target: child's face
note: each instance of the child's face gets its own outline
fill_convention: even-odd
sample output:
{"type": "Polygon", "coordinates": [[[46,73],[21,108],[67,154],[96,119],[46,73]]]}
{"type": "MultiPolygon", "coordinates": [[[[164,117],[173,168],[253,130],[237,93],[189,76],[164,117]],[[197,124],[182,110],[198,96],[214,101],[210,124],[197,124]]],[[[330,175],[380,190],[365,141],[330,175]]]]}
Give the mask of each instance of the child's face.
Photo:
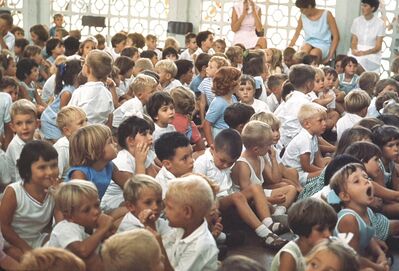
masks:
{"type": "Polygon", "coordinates": [[[246,81],[244,85],[242,84],[240,85],[238,90],[236,93],[242,103],[247,104],[252,104],[254,100],[254,92],[255,92],[252,84],[250,81],[246,81]]]}
{"type": "Polygon", "coordinates": [[[265,50],[265,54],[266,60],[265,58],[266,63],[271,63],[272,61],[273,53],[271,49],[267,49],[265,50]]]}
{"type": "Polygon", "coordinates": [[[6,70],[5,71],[5,75],[9,76],[13,76],[12,77],[16,75],[16,62],[14,60],[10,60],[9,64],[6,70]]]}
{"type": "Polygon", "coordinates": [[[314,92],[317,93],[321,92],[324,88],[324,78],[317,74],[316,75],[315,77],[314,92]]]}
{"type": "Polygon", "coordinates": [[[158,111],[157,117],[156,118],[156,122],[159,124],[164,125],[171,124],[174,118],[175,114],[175,108],[173,104],[168,104],[170,105],[163,105],[158,111]]]}
{"type": "Polygon", "coordinates": [[[288,68],[292,66],[291,65],[293,64],[293,61],[292,56],[283,56],[283,60],[285,64],[286,64],[288,68]]]}
{"type": "Polygon", "coordinates": [[[63,31],[61,29],[57,29],[55,32],[54,38],[57,38],[61,40],[63,39],[63,31]]]}
{"type": "Polygon", "coordinates": [[[196,38],[191,38],[189,42],[186,45],[187,48],[192,51],[196,51],[198,47],[196,42],[196,38]]]}
{"type": "Polygon", "coordinates": [[[18,30],[17,32],[16,30],[14,34],[15,38],[15,39],[19,39],[24,38],[24,36],[23,32],[18,30]]]}
{"type": "Polygon", "coordinates": [[[149,130],[144,133],[137,133],[135,137],[134,138],[134,144],[136,145],[141,144],[145,144],[151,146],[153,142],[153,138],[152,135],[149,130]]]}
{"type": "Polygon", "coordinates": [[[323,227],[319,225],[316,225],[312,227],[312,230],[310,234],[307,238],[308,244],[312,247],[316,245],[321,241],[331,236],[331,230],[327,227],[323,227]]]}
{"type": "Polygon", "coordinates": [[[357,168],[356,171],[349,175],[346,181],[346,191],[340,192],[340,197],[342,201],[347,203],[352,202],[363,207],[370,205],[374,199],[373,187],[366,172],[359,168],[357,168]]]}
{"type": "Polygon", "coordinates": [[[315,254],[313,258],[309,259],[309,261],[306,268],[306,271],[322,271],[326,270],[331,271],[337,271],[342,269],[340,260],[337,256],[337,255],[325,249],[320,251],[315,254]]]}
{"type": "Polygon", "coordinates": [[[54,19],[54,23],[56,27],[62,27],[63,23],[63,17],[57,17],[54,19]]]}
{"type": "Polygon", "coordinates": [[[132,203],[128,204],[129,211],[135,215],[137,217],[143,211],[147,209],[151,210],[154,217],[151,218],[152,222],[158,219],[160,215],[163,208],[162,203],[162,193],[159,193],[153,189],[149,187],[145,187],[139,192],[139,197],[135,203],[132,203]]]}
{"type": "Polygon", "coordinates": [[[207,39],[206,40],[202,42],[202,48],[206,50],[204,51],[208,51],[211,48],[213,47],[213,42],[214,38],[213,34],[209,34],[207,39]]]}
{"type": "Polygon", "coordinates": [[[4,91],[4,92],[9,94],[11,96],[12,100],[12,102],[15,102],[18,98],[18,88],[14,86],[8,86],[2,90],[4,91]]]}
{"type": "Polygon", "coordinates": [[[148,39],[147,38],[146,43],[148,50],[155,50],[157,45],[157,41],[154,39],[148,39]]]}
{"type": "Polygon", "coordinates": [[[390,161],[394,160],[398,157],[399,151],[399,139],[397,140],[392,140],[388,142],[383,146],[382,150],[383,156],[386,160],[390,160],[390,161]]]}
{"type": "Polygon", "coordinates": [[[91,41],[87,41],[84,45],[82,49],[82,57],[86,58],[85,57],[89,54],[88,53],[96,48],[95,45],[95,43],[91,41]]]}
{"type": "Polygon", "coordinates": [[[169,226],[172,227],[184,227],[186,224],[186,219],[183,208],[176,200],[170,197],[167,192],[164,202],[165,206],[165,215],[169,222],[169,226]]]}
{"type": "Polygon", "coordinates": [[[60,44],[58,44],[53,51],[53,54],[56,56],[63,55],[65,53],[65,49],[64,45],[60,44]]]}
{"type": "Polygon", "coordinates": [[[33,32],[30,32],[32,42],[35,44],[37,43],[39,39],[38,35],[33,32]]]}
{"type": "Polygon", "coordinates": [[[100,201],[98,197],[93,197],[89,198],[82,198],[82,199],[79,205],[77,205],[76,210],[73,210],[72,214],[68,220],[84,227],[88,229],[93,229],[97,227],[97,221],[101,213],[100,206],[100,201]]]}
{"type": "Polygon", "coordinates": [[[155,66],[158,61],[158,57],[159,56],[155,55],[150,59],[153,65],[155,66]]]}
{"type": "Polygon", "coordinates": [[[352,76],[356,73],[357,65],[357,64],[350,62],[345,66],[345,74],[351,76],[352,76]]]}
{"type": "Polygon", "coordinates": [[[130,47],[133,46],[133,42],[131,38],[128,37],[126,40],[126,47],[130,47]]]}
{"type": "Polygon", "coordinates": [[[31,179],[30,181],[31,183],[41,187],[43,189],[47,189],[51,186],[55,185],[58,177],[59,172],[58,165],[58,161],[57,159],[53,159],[48,161],[46,161],[41,157],[36,161],[31,164],[31,179]]]}
{"type": "Polygon", "coordinates": [[[371,178],[375,178],[379,175],[380,171],[379,164],[379,158],[378,156],[374,156],[366,163],[364,163],[364,165],[366,169],[367,173],[371,178]]]}
{"type": "Polygon", "coordinates": [[[218,42],[215,42],[213,47],[215,52],[218,53],[225,53],[225,46],[222,44],[218,42]]]}
{"type": "Polygon", "coordinates": [[[396,86],[392,85],[388,85],[377,95],[380,96],[381,96],[386,93],[391,92],[397,92],[397,90],[396,86]]]}
{"type": "Polygon", "coordinates": [[[102,159],[105,161],[110,161],[115,158],[116,158],[117,154],[117,149],[116,144],[111,136],[107,141],[106,144],[104,148],[103,155],[102,159]]]}
{"type": "Polygon", "coordinates": [[[319,114],[311,118],[304,122],[307,122],[308,131],[313,135],[320,135],[324,133],[326,129],[326,116],[323,114],[319,114]]]}
{"type": "Polygon", "coordinates": [[[125,48],[126,44],[126,40],[124,40],[120,42],[117,44],[116,44],[115,48],[115,52],[118,53],[119,53],[125,48]]]}
{"type": "Polygon", "coordinates": [[[28,75],[27,79],[29,82],[33,82],[31,81],[36,82],[38,80],[39,76],[39,71],[38,67],[34,67],[31,69],[31,73],[28,75]]]}
{"type": "Polygon", "coordinates": [[[324,87],[327,89],[332,89],[335,85],[336,80],[337,78],[333,77],[335,76],[331,74],[327,74],[324,79],[324,87]]]}
{"type": "Polygon", "coordinates": [[[40,53],[38,54],[37,54],[31,57],[35,62],[36,64],[40,65],[43,61],[43,57],[40,53]]]}
{"type": "Polygon", "coordinates": [[[66,126],[63,130],[64,134],[68,137],[70,136],[76,131],[80,128],[86,126],[87,122],[87,120],[86,116],[75,116],[69,120],[67,125],[66,126]]]}
{"type": "Polygon", "coordinates": [[[335,70],[336,70],[338,74],[343,73],[344,71],[342,67],[342,61],[337,61],[335,64],[335,70]]]}
{"type": "Polygon", "coordinates": [[[139,53],[137,52],[133,54],[132,59],[135,63],[136,63],[136,62],[140,57],[139,53]]]}
{"type": "Polygon", "coordinates": [[[11,125],[12,130],[25,142],[28,142],[33,140],[33,138],[35,131],[38,126],[38,121],[36,117],[32,114],[16,114],[13,118],[11,125]]]}
{"type": "Polygon", "coordinates": [[[22,48],[17,46],[16,46],[15,45],[14,50],[15,55],[18,55],[22,53],[22,48]]]}
{"type": "Polygon", "coordinates": [[[166,60],[167,59],[174,61],[177,60],[177,56],[174,54],[170,54],[166,56],[166,60]]]}
{"type": "Polygon", "coordinates": [[[191,69],[186,72],[188,73],[183,74],[180,78],[180,80],[181,82],[187,84],[188,86],[191,82],[194,74],[193,75],[193,70],[191,69]]]}
{"type": "Polygon", "coordinates": [[[189,145],[185,147],[180,147],[175,150],[175,154],[173,158],[170,160],[165,160],[165,167],[177,177],[179,177],[185,174],[193,172],[192,171],[193,167],[193,163],[194,161],[192,155],[193,151],[191,145],[189,145]]]}
{"type": "Polygon", "coordinates": [[[170,82],[172,78],[172,77],[170,73],[165,71],[164,69],[157,68],[154,70],[158,73],[159,77],[159,80],[160,84],[164,84],[170,82]]]}
{"type": "Polygon", "coordinates": [[[273,138],[272,140],[274,141],[272,141],[274,145],[277,144],[280,138],[280,134],[279,130],[274,130],[273,128],[272,133],[273,138]]]}
{"type": "Polygon", "coordinates": [[[234,165],[234,164],[236,161],[236,159],[232,159],[229,154],[228,154],[224,151],[220,150],[216,150],[212,145],[210,150],[213,157],[214,163],[217,168],[221,170],[229,168],[234,165]]]}
{"type": "Polygon", "coordinates": [[[215,61],[211,61],[208,63],[208,67],[206,69],[206,76],[213,78],[215,75],[215,74],[219,67],[217,63],[215,61]]]}
{"type": "Polygon", "coordinates": [[[157,90],[156,88],[146,87],[144,90],[136,94],[136,95],[140,101],[141,101],[143,105],[147,104],[148,101],[153,95],[156,91],[157,90]]]}

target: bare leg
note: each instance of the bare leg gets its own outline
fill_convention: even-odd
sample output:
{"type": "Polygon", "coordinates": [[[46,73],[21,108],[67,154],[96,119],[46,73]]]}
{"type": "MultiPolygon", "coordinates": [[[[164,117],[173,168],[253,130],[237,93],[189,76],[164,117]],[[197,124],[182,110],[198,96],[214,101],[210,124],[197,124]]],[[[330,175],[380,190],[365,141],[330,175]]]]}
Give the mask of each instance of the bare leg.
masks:
{"type": "Polygon", "coordinates": [[[319,64],[321,63],[323,59],[322,58],[322,51],[318,48],[313,47],[309,53],[309,54],[317,57],[317,63],[319,64]]]}
{"type": "Polygon", "coordinates": [[[263,49],[267,48],[267,41],[265,37],[259,37],[259,38],[255,47],[255,48],[259,49],[263,49]]]}
{"type": "Polygon", "coordinates": [[[241,191],[241,193],[245,196],[247,200],[252,200],[254,201],[256,210],[259,217],[262,222],[264,218],[269,217],[270,217],[270,211],[268,207],[268,203],[265,195],[262,186],[258,185],[251,185],[241,191]]]}
{"type": "Polygon", "coordinates": [[[399,218],[399,203],[395,202],[390,202],[392,203],[385,203],[383,206],[383,213],[389,217],[390,218],[399,218]]]}
{"type": "Polygon", "coordinates": [[[272,190],[271,196],[281,195],[281,194],[285,195],[285,202],[282,204],[281,205],[287,208],[295,201],[297,193],[297,189],[292,185],[286,185],[286,186],[272,190]]]}
{"type": "Polygon", "coordinates": [[[310,53],[313,48],[314,47],[309,44],[304,44],[300,49],[300,51],[302,51],[306,53],[306,54],[310,54],[310,53]]]}

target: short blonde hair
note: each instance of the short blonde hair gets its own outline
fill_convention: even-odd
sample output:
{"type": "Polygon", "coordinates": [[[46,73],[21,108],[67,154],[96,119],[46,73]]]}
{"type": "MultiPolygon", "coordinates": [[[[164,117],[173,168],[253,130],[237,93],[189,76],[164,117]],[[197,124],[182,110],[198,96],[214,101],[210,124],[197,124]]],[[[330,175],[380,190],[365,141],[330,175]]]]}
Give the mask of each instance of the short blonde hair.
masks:
{"type": "Polygon", "coordinates": [[[359,89],[356,89],[351,91],[345,96],[344,100],[344,104],[346,112],[351,113],[358,113],[369,106],[371,102],[371,99],[367,92],[363,90],[359,89]]]}
{"type": "Polygon", "coordinates": [[[191,115],[195,109],[195,97],[193,92],[188,88],[183,86],[179,86],[171,90],[170,94],[174,102],[176,112],[185,115],[191,115]]]}
{"type": "Polygon", "coordinates": [[[174,180],[170,181],[168,190],[165,197],[172,198],[178,205],[189,205],[193,210],[194,216],[199,217],[204,217],[208,214],[212,207],[214,200],[214,195],[210,185],[204,178],[198,175],[191,175],[179,178],[174,180]]]}
{"type": "Polygon", "coordinates": [[[217,64],[218,68],[225,67],[223,66],[228,66],[230,65],[229,61],[225,58],[221,56],[212,56],[209,61],[209,63],[211,62],[215,62],[217,64]]]}
{"type": "Polygon", "coordinates": [[[37,109],[34,103],[26,99],[21,99],[16,101],[11,105],[10,114],[12,119],[17,115],[31,115],[37,118],[37,109]]]}
{"type": "Polygon", "coordinates": [[[72,136],[70,140],[70,166],[88,165],[92,165],[96,161],[102,158],[105,146],[110,137],[112,139],[112,133],[109,127],[102,124],[93,124],[83,127],[79,128],[72,136]]]}
{"type": "Polygon", "coordinates": [[[82,118],[82,119],[86,119],[87,117],[85,112],[80,107],[74,106],[66,106],[61,109],[57,115],[56,122],[59,129],[61,130],[68,125],[71,121],[72,120],[82,118]]]}
{"type": "Polygon", "coordinates": [[[138,74],[129,86],[129,88],[127,94],[132,96],[132,94],[136,95],[141,92],[144,91],[149,88],[154,89],[156,88],[158,84],[156,80],[152,77],[144,74],[138,74]]]}
{"type": "Polygon", "coordinates": [[[180,45],[179,42],[173,37],[167,37],[165,40],[164,45],[164,49],[170,47],[174,48],[175,49],[177,50],[175,51],[179,51],[180,47],[179,49],[180,45]]]}
{"type": "Polygon", "coordinates": [[[256,120],[252,120],[246,124],[243,129],[241,135],[242,141],[244,146],[248,149],[266,144],[272,144],[272,129],[269,125],[264,122],[256,120]]]}
{"type": "Polygon", "coordinates": [[[173,78],[176,76],[177,72],[177,67],[175,63],[171,60],[167,59],[163,59],[163,60],[158,61],[155,66],[155,69],[160,69],[170,74],[173,78]]]}
{"type": "Polygon", "coordinates": [[[105,270],[110,271],[130,270],[141,271],[148,271],[153,270],[155,264],[154,261],[155,257],[161,257],[161,250],[155,237],[146,229],[135,229],[132,230],[116,234],[107,239],[103,244],[100,254],[104,264],[105,270]]]}
{"type": "Polygon", "coordinates": [[[321,69],[317,67],[313,67],[313,68],[315,71],[315,75],[320,77],[320,78],[324,79],[325,75],[324,71],[321,69]]]}
{"type": "Polygon", "coordinates": [[[303,105],[300,108],[297,116],[300,123],[303,126],[305,122],[306,121],[313,118],[317,117],[321,115],[327,117],[326,108],[316,103],[308,103],[303,105]]]}
{"type": "Polygon", "coordinates": [[[151,70],[151,72],[154,68],[153,64],[150,59],[146,58],[139,58],[135,63],[134,68],[138,68],[142,70],[151,70]]]}
{"type": "Polygon", "coordinates": [[[143,189],[145,188],[149,188],[155,191],[161,198],[162,196],[162,189],[160,185],[153,177],[143,174],[137,174],[132,177],[128,179],[124,185],[123,190],[123,195],[126,202],[129,202],[134,204],[140,199],[140,195],[143,189]]]}
{"type": "Polygon", "coordinates": [[[255,113],[251,118],[250,120],[257,120],[265,123],[271,126],[272,130],[279,130],[280,128],[281,123],[280,121],[273,113],[269,112],[258,112],[260,113],[255,113]]]}
{"type": "Polygon", "coordinates": [[[98,198],[98,191],[95,185],[91,181],[74,179],[68,182],[62,183],[55,193],[55,205],[64,215],[68,216],[72,215],[75,210],[80,206],[83,198],[86,199],[98,198]]]}
{"type": "Polygon", "coordinates": [[[86,269],[85,263],[81,259],[71,252],[65,249],[60,248],[48,247],[44,247],[40,248],[37,248],[27,252],[22,256],[22,260],[20,264],[20,270],[25,270],[46,271],[51,270],[64,271],[68,271],[72,270],[77,271],[85,271],[86,269]]]}

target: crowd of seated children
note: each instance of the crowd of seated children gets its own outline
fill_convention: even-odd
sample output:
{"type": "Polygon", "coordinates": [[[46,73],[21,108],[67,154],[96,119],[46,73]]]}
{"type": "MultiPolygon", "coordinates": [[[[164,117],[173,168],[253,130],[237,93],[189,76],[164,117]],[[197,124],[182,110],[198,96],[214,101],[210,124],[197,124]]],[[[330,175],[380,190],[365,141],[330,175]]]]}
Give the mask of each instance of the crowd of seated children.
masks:
{"type": "MultiPolygon", "coordinates": [[[[12,26],[12,16],[1,14],[0,25],[6,33],[0,40],[0,190],[3,194],[0,206],[0,267],[5,269],[66,270],[119,270],[131,268],[150,270],[217,270],[218,245],[231,234],[231,221],[220,218],[235,209],[235,222],[243,221],[268,249],[281,249],[272,261],[271,270],[310,270],[315,265],[332,266],[334,261],[342,269],[350,263],[349,271],[364,268],[388,271],[390,262],[386,255],[386,240],[399,234],[399,165],[399,107],[398,58],[392,60],[392,78],[365,71],[353,56],[337,55],[334,67],[318,66],[314,58],[301,50],[269,48],[261,50],[228,43],[226,39],[207,30],[185,35],[185,49],[174,38],[121,31],[109,37],[101,35],[82,37],[79,30],[70,30],[66,39],[62,13],[53,16],[54,25],[49,32],[43,24],[30,27],[31,44],[25,39],[23,30],[12,26]],[[339,241],[319,241],[333,235],[340,237],[349,232],[346,245],[339,241]],[[290,230],[299,237],[289,243],[282,234],[290,230]],[[337,215],[322,200],[336,207],[337,215]]],[[[230,260],[238,265],[255,265],[243,257],[230,260]]],[[[363,7],[376,1],[362,0],[363,7]]],[[[220,266],[222,270],[230,265],[228,260],[220,266]]],[[[311,4],[314,0],[297,0],[311,4]]]]}

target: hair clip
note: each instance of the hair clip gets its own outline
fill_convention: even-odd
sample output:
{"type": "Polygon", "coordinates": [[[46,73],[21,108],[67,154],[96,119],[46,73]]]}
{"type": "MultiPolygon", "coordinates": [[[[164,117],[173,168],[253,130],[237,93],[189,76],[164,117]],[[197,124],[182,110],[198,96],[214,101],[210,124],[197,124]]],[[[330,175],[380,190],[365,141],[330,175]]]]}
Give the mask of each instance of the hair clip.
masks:
{"type": "Polygon", "coordinates": [[[334,190],[332,190],[328,193],[327,198],[327,202],[330,204],[340,204],[341,202],[341,200],[334,190]]]}
{"type": "Polygon", "coordinates": [[[247,57],[249,54],[249,50],[247,49],[245,50],[244,50],[243,54],[243,58],[247,58],[247,57]]]}

